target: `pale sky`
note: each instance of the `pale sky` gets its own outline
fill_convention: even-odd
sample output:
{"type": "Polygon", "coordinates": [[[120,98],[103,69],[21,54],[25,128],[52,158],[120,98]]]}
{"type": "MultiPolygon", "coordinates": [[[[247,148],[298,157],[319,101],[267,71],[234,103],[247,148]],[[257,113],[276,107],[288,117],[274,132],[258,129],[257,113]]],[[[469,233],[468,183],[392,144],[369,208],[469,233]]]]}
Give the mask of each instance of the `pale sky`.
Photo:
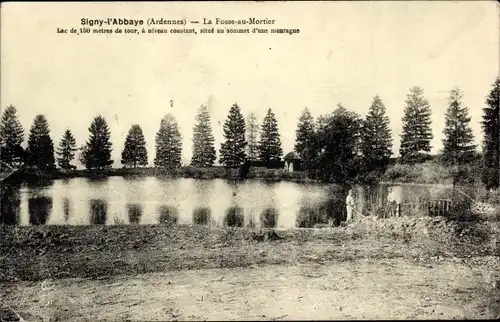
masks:
{"type": "Polygon", "coordinates": [[[133,123],[143,127],[151,165],[155,156],[154,139],[162,117],[167,113],[173,114],[179,123],[183,139],[183,162],[190,162],[192,130],[196,109],[205,103],[211,112],[217,152],[222,140],[222,126],[232,104],[237,101],[245,117],[254,111],[261,122],[268,108],[272,108],[277,117],[284,153],[293,149],[297,119],[306,105],[315,117],[332,111],[339,102],[348,109],[365,115],[374,96],[378,93],[387,108],[393,134],[394,153],[398,152],[405,99],[410,86],[421,85],[433,111],[433,153],[442,148],[444,118],[449,90],[456,85],[464,91],[464,103],[469,107],[477,143],[482,139],[480,122],[485,100],[499,71],[499,14],[497,1],[454,1],[342,2],[212,3],[205,2],[169,3],[98,3],[92,2],[54,3],[3,3],[1,9],[1,109],[13,104],[27,133],[36,114],[46,114],[56,147],[66,127],[72,129],[79,146],[88,138],[88,128],[94,116],[102,114],[110,126],[115,166],[120,166],[120,157],[127,132],[133,123]],[[57,34],[56,28],[80,28],[80,18],[105,19],[109,17],[139,19],[155,18],[196,20],[220,18],[229,19],[267,18],[276,20],[275,28],[300,28],[300,34],[257,35],[253,34],[197,34],[89,35],[57,34]]]}

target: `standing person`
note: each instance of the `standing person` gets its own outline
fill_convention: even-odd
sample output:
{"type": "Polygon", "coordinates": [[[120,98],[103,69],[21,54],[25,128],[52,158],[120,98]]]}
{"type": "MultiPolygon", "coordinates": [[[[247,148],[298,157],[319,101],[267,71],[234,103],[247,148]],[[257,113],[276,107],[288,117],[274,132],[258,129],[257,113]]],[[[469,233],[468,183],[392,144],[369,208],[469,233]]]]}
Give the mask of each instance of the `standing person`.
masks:
{"type": "Polygon", "coordinates": [[[394,212],[394,206],[393,189],[392,187],[389,187],[388,190],[387,202],[389,210],[388,211],[389,214],[386,213],[388,212],[384,212],[383,217],[384,218],[388,217],[392,217],[394,212]]]}
{"type": "Polygon", "coordinates": [[[390,210],[391,216],[393,215],[400,218],[401,214],[402,193],[402,189],[399,185],[395,187],[389,187],[389,193],[387,199],[390,206],[390,210]]]}
{"type": "Polygon", "coordinates": [[[352,220],[354,208],[354,199],[352,189],[350,189],[346,198],[346,206],[347,214],[346,223],[348,223],[352,220]]]}

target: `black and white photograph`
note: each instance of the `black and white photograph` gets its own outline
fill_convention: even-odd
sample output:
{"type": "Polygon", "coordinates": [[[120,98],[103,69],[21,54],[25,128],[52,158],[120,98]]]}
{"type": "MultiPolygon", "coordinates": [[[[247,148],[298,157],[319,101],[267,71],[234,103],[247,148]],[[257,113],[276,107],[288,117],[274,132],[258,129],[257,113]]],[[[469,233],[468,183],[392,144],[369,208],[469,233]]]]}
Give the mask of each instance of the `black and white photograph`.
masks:
{"type": "Polygon", "coordinates": [[[2,2],[0,17],[0,322],[29,321],[203,321],[500,319],[500,5],[498,1],[120,1],[26,2],[2,2]]]}

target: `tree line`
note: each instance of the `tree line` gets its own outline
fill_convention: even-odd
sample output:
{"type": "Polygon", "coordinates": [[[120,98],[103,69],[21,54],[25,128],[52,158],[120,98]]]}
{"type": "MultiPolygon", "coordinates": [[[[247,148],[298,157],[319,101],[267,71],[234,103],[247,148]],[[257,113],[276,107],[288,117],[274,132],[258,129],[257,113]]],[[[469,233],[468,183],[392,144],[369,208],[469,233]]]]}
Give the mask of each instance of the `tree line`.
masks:
{"type": "MultiPolygon", "coordinates": [[[[30,129],[27,146],[25,150],[20,146],[24,140],[24,130],[17,116],[17,109],[10,104],[5,110],[0,121],[0,144],[2,161],[8,164],[24,164],[46,170],[54,169],[57,165],[63,169],[76,168],[71,164],[75,158],[88,169],[109,169],[114,163],[111,157],[113,147],[110,137],[110,130],[104,117],[100,115],[95,117],[88,128],[89,138],[82,146],[78,147],[74,136],[70,129],[66,129],[56,150],[50,134],[49,125],[45,116],[41,114],[36,116],[30,129]]],[[[226,140],[222,143],[219,151],[221,163],[228,167],[239,167],[247,158],[247,148],[251,159],[266,161],[280,159],[282,152],[277,122],[274,114],[270,108],[261,126],[260,139],[257,143],[256,133],[249,137],[250,144],[247,143],[245,133],[245,121],[238,106],[235,102],[224,125],[224,135],[226,140]]],[[[153,163],[157,167],[172,169],[181,167],[182,138],[177,121],[170,113],[163,117],[155,137],[156,154],[153,163]]],[[[190,165],[197,167],[212,167],[217,159],[210,114],[206,106],[201,106],[197,112],[193,129],[193,153],[190,165]]],[[[141,126],[133,123],[125,139],[124,149],[121,154],[121,163],[126,167],[134,168],[148,165],[148,155],[145,138],[141,126]]],[[[258,132],[255,115],[253,113],[249,120],[249,127],[253,132],[258,132]]]]}
{"type": "MultiPolygon", "coordinates": [[[[294,150],[300,157],[302,166],[308,174],[324,181],[344,182],[379,175],[386,170],[392,159],[392,137],[385,105],[377,94],[364,117],[345,108],[340,104],[331,112],[314,118],[306,106],[298,120],[294,150]]],[[[17,117],[17,109],[13,106],[8,106],[3,113],[0,123],[0,134],[1,160],[8,164],[22,163],[42,169],[54,169],[56,164],[63,169],[71,169],[77,153],[79,162],[88,169],[105,169],[112,166],[110,132],[106,120],[101,115],[95,116],[88,129],[90,138],[79,148],[70,129],[65,131],[56,150],[50,135],[48,121],[44,115],[36,115],[29,133],[26,150],[20,148],[24,138],[24,130],[17,117]]],[[[259,125],[255,113],[250,113],[245,120],[238,103],[233,103],[223,126],[224,139],[219,148],[219,162],[227,168],[237,168],[248,162],[269,166],[281,162],[283,154],[278,125],[273,109],[269,109],[263,120],[259,125]]],[[[431,108],[422,88],[415,86],[410,89],[405,102],[399,157],[399,163],[410,164],[423,162],[430,159],[432,132],[431,108]]],[[[463,91],[455,87],[449,93],[444,132],[443,148],[440,158],[443,163],[455,169],[474,161],[481,157],[477,152],[470,123],[469,108],[463,104],[463,91]]],[[[499,187],[500,149],[500,120],[499,111],[500,79],[497,77],[487,98],[482,117],[483,141],[483,181],[489,187],[499,187]]],[[[170,113],[162,118],[155,139],[154,167],[173,169],[181,167],[182,138],[177,121],[170,113]]],[[[191,165],[197,167],[212,167],[217,157],[209,109],[202,105],[197,111],[193,128],[191,165]]],[[[135,123],[130,127],[121,156],[122,166],[134,168],[148,165],[146,142],[141,126],[135,123]]]]}

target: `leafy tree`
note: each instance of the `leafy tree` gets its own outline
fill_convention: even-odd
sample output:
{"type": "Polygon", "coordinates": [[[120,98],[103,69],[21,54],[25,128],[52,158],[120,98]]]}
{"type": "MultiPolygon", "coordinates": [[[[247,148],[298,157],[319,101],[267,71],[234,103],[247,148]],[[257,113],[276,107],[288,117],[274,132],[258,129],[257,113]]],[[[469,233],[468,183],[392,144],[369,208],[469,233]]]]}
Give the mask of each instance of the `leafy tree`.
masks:
{"type": "Polygon", "coordinates": [[[463,105],[462,99],[463,95],[459,88],[455,88],[451,90],[449,98],[449,105],[445,117],[446,118],[445,127],[443,131],[445,137],[443,141],[443,161],[447,164],[460,165],[472,161],[475,156],[476,145],[473,144],[474,138],[472,130],[470,126],[471,117],[469,115],[469,111],[467,107],[463,105]]]}
{"type": "Polygon", "coordinates": [[[317,137],[319,150],[321,151],[318,162],[318,172],[322,180],[331,182],[346,183],[353,179],[358,175],[360,160],[360,135],[362,120],[358,114],[347,110],[339,104],[332,114],[321,116],[318,120],[318,126],[317,137]]]}
{"type": "Polygon", "coordinates": [[[93,120],[89,128],[88,129],[90,133],[89,138],[83,148],[82,154],[80,159],[85,167],[88,169],[101,169],[110,168],[114,161],[111,160],[112,144],[110,140],[110,131],[106,121],[102,115],[97,115],[93,120]]]}
{"type": "Polygon", "coordinates": [[[0,148],[1,146],[0,156],[1,160],[7,164],[12,165],[19,160],[19,156],[17,155],[16,150],[22,149],[21,146],[24,140],[24,130],[17,116],[17,110],[14,106],[10,105],[5,109],[2,115],[0,122],[0,148]]]}
{"type": "Polygon", "coordinates": [[[215,140],[213,136],[209,110],[206,106],[201,106],[198,110],[196,117],[196,123],[193,129],[193,153],[191,161],[191,165],[197,167],[212,167],[216,159],[216,152],[214,144],[215,140]]]}
{"type": "Polygon", "coordinates": [[[125,143],[124,149],[121,156],[121,163],[125,166],[131,166],[135,169],[138,165],[142,166],[146,166],[148,162],[148,158],[146,146],[146,142],[143,133],[142,129],[139,124],[135,124],[131,126],[131,127],[126,138],[125,143]]]}
{"type": "Polygon", "coordinates": [[[483,181],[488,188],[498,188],[500,185],[500,77],[498,77],[493,85],[491,90],[486,100],[487,107],[483,109],[482,125],[484,137],[483,138],[483,154],[484,164],[483,181]]]}
{"type": "Polygon", "coordinates": [[[173,115],[167,114],[162,120],[158,131],[156,135],[156,156],[154,162],[155,166],[170,169],[174,169],[181,166],[182,144],[182,139],[177,122],[173,115]]]}
{"type": "Polygon", "coordinates": [[[363,129],[361,133],[361,147],[365,169],[369,171],[374,170],[385,170],[390,160],[392,153],[392,144],[391,131],[389,127],[389,119],[386,113],[386,109],[382,101],[377,94],[373,99],[373,100],[366,118],[363,123],[363,129]]]}
{"type": "Polygon", "coordinates": [[[225,141],[221,144],[220,153],[220,162],[228,168],[233,168],[238,167],[244,163],[246,159],[246,153],[245,151],[247,144],[245,137],[245,121],[238,105],[235,102],[230,109],[228,117],[223,125],[223,129],[225,141]]]}
{"type": "Polygon", "coordinates": [[[63,169],[67,170],[72,168],[71,163],[75,156],[76,151],[78,150],[76,147],[76,141],[72,133],[68,128],[63,135],[58,148],[56,151],[57,157],[58,155],[57,161],[58,165],[63,169]]]}
{"type": "Polygon", "coordinates": [[[279,133],[277,121],[274,114],[271,109],[268,109],[267,114],[264,118],[263,122],[261,126],[261,131],[259,145],[259,156],[261,161],[267,164],[271,161],[280,160],[283,153],[281,146],[280,135],[279,133]]]}
{"type": "Polygon", "coordinates": [[[406,104],[404,112],[403,123],[403,132],[401,136],[401,140],[400,153],[402,161],[406,163],[410,163],[419,162],[428,158],[431,150],[430,140],[431,141],[433,137],[431,126],[431,110],[428,102],[423,95],[423,89],[417,86],[415,86],[410,89],[410,93],[407,95],[406,104]]]}
{"type": "Polygon", "coordinates": [[[53,142],[50,136],[49,126],[46,117],[43,115],[37,115],[34,120],[30,130],[26,151],[28,156],[27,161],[28,165],[35,166],[41,169],[53,169],[55,165],[54,149],[53,142]]]}
{"type": "Polygon", "coordinates": [[[248,160],[253,162],[258,161],[258,137],[259,127],[257,123],[257,118],[255,113],[250,113],[247,118],[246,122],[247,136],[247,143],[248,141],[247,150],[248,160]]]}

